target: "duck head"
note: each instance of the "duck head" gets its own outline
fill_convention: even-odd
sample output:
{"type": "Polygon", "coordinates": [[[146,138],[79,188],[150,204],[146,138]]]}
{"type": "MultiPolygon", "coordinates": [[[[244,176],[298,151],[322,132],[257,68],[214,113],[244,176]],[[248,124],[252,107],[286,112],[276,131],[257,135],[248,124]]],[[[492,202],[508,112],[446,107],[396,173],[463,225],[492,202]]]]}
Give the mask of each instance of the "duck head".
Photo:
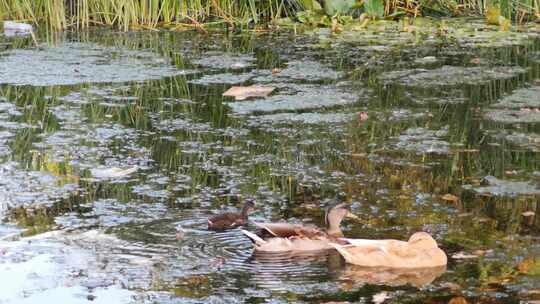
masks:
{"type": "Polygon", "coordinates": [[[255,203],[253,199],[246,199],[243,206],[242,211],[241,213],[244,218],[248,218],[246,217],[255,210],[255,203]]]}
{"type": "Polygon", "coordinates": [[[409,238],[408,243],[417,247],[425,249],[438,248],[438,247],[437,243],[429,233],[423,232],[416,232],[409,238]]]}
{"type": "Polygon", "coordinates": [[[327,227],[327,233],[331,235],[338,236],[343,236],[340,227],[341,221],[346,217],[351,218],[358,219],[358,217],[350,212],[346,203],[342,203],[329,208],[326,212],[325,216],[325,220],[327,227]]]}

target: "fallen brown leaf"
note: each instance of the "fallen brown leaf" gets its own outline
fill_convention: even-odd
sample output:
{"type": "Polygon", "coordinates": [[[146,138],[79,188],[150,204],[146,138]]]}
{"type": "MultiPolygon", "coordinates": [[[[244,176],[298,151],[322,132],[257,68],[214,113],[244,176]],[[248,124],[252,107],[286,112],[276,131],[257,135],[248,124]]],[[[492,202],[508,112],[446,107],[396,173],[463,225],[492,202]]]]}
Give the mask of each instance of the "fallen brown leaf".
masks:
{"type": "Polygon", "coordinates": [[[441,287],[449,289],[453,291],[462,289],[462,286],[456,283],[450,282],[446,282],[441,284],[441,287]]]}
{"type": "Polygon", "coordinates": [[[233,86],[223,93],[223,96],[235,97],[235,100],[244,100],[251,97],[266,97],[276,88],[269,86],[251,85],[253,86],[233,86]]]}
{"type": "Polygon", "coordinates": [[[527,273],[536,265],[537,261],[533,258],[526,258],[517,265],[517,268],[520,273],[527,273]]]}
{"type": "Polygon", "coordinates": [[[455,203],[459,201],[459,197],[456,196],[452,194],[448,193],[448,194],[443,195],[441,198],[446,201],[454,202],[455,203]]]}
{"type": "Polygon", "coordinates": [[[459,297],[455,297],[451,299],[448,303],[449,304],[466,304],[468,303],[466,299],[464,297],[458,296],[459,297]]]}
{"type": "Polygon", "coordinates": [[[363,111],[358,114],[358,118],[360,121],[364,121],[368,119],[369,118],[369,114],[367,112],[363,111]]]}
{"type": "Polygon", "coordinates": [[[471,64],[475,64],[477,65],[481,63],[482,61],[480,58],[476,57],[477,58],[472,58],[470,61],[471,64]]]}
{"type": "Polygon", "coordinates": [[[535,216],[535,212],[531,211],[525,211],[527,212],[523,212],[522,215],[522,216],[526,217],[530,217],[535,216]]]}
{"type": "Polygon", "coordinates": [[[477,255],[469,254],[466,253],[461,251],[454,254],[452,256],[453,259],[471,259],[479,257],[477,255]]]}
{"type": "Polygon", "coordinates": [[[488,253],[490,253],[494,251],[490,249],[486,250],[479,249],[474,251],[473,250],[473,254],[478,256],[482,256],[488,253]]]}
{"type": "Polygon", "coordinates": [[[372,299],[372,303],[376,304],[380,304],[386,301],[386,300],[391,298],[391,297],[387,291],[383,291],[378,293],[374,295],[373,295],[372,299]]]}

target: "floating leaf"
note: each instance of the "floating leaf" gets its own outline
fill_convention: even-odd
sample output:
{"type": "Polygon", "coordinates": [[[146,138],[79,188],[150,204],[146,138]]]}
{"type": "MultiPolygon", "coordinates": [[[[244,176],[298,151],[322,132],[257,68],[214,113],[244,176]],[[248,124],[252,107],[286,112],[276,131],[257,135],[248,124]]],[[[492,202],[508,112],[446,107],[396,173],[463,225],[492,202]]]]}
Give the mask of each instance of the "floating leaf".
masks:
{"type": "Polygon", "coordinates": [[[387,291],[383,291],[378,293],[374,295],[373,294],[372,303],[376,304],[380,304],[386,301],[386,300],[391,298],[388,292],[387,291]]]}
{"type": "Polygon", "coordinates": [[[265,86],[253,85],[251,86],[234,86],[230,88],[225,92],[224,91],[223,96],[235,97],[235,100],[244,100],[251,97],[265,97],[269,95],[275,88],[270,86],[265,86]]]}
{"type": "Polygon", "coordinates": [[[448,303],[449,304],[468,304],[467,300],[463,297],[460,296],[456,297],[455,297],[451,299],[448,303]]]}
{"type": "Polygon", "coordinates": [[[135,167],[124,169],[115,167],[109,168],[94,168],[90,170],[91,173],[93,177],[101,179],[109,179],[120,178],[125,177],[137,171],[138,167],[136,165],[135,167]]]}
{"type": "Polygon", "coordinates": [[[454,254],[452,256],[453,259],[471,259],[478,258],[478,255],[468,254],[462,251],[454,254]]]}
{"type": "Polygon", "coordinates": [[[521,273],[523,273],[531,275],[539,275],[540,273],[540,260],[539,260],[535,257],[530,257],[526,258],[517,265],[517,270],[521,273]]]}
{"type": "Polygon", "coordinates": [[[448,194],[443,195],[441,198],[446,201],[454,202],[454,203],[459,201],[459,197],[456,196],[448,193],[448,194]]]}

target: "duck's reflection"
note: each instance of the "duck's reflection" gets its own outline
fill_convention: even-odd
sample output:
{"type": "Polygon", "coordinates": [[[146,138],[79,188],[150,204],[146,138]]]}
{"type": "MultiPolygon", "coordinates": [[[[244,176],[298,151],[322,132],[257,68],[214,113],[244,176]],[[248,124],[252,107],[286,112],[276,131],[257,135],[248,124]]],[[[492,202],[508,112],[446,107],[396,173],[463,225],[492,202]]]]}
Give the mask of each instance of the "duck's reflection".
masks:
{"type": "Polygon", "coordinates": [[[330,279],[328,269],[326,266],[328,251],[319,251],[321,252],[301,253],[289,253],[285,252],[275,253],[253,253],[251,257],[243,262],[248,266],[252,281],[261,288],[277,291],[287,291],[306,284],[314,284],[328,281],[330,279]]]}
{"type": "Polygon", "coordinates": [[[408,284],[419,288],[429,284],[444,273],[446,270],[446,266],[433,267],[427,268],[395,268],[367,267],[348,264],[335,273],[335,279],[346,285],[343,286],[357,286],[366,284],[370,284],[394,286],[406,285],[408,284]]]}
{"type": "Polygon", "coordinates": [[[274,290],[285,290],[289,284],[301,284],[322,283],[334,280],[342,289],[350,289],[367,284],[386,285],[390,286],[411,285],[419,288],[432,282],[446,271],[446,266],[427,268],[396,268],[368,267],[346,264],[340,255],[334,250],[299,254],[283,253],[255,253],[244,262],[250,265],[249,269],[253,280],[258,286],[274,290]]]}

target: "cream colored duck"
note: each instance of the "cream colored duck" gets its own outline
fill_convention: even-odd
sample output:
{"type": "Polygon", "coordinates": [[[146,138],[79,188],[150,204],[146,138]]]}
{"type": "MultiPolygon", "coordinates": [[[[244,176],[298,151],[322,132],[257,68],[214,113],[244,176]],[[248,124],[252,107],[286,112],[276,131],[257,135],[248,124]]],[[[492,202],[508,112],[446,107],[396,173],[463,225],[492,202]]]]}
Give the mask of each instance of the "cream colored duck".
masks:
{"type": "Polygon", "coordinates": [[[348,243],[347,245],[335,243],[330,243],[344,258],[347,262],[352,264],[369,267],[410,268],[423,268],[443,266],[447,264],[447,256],[438,246],[435,240],[427,232],[417,232],[412,235],[407,242],[396,240],[377,240],[355,239],[340,239],[348,243]]]}
{"type": "Polygon", "coordinates": [[[346,208],[346,204],[339,204],[326,212],[325,219],[327,226],[327,230],[322,230],[316,227],[285,223],[253,223],[262,230],[268,233],[271,237],[264,239],[256,234],[243,230],[241,231],[255,243],[255,251],[262,252],[308,252],[332,249],[330,242],[341,243],[340,238],[344,236],[339,226],[344,217],[357,218],[346,208]]]}

